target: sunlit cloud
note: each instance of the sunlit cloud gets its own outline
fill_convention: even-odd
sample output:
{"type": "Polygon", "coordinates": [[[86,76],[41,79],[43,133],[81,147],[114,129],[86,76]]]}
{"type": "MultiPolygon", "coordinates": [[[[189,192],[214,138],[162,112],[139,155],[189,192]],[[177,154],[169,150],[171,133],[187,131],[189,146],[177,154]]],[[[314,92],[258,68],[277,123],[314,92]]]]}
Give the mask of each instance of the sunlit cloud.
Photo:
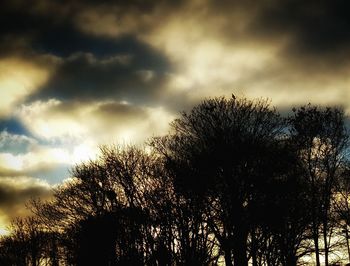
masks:
{"type": "Polygon", "coordinates": [[[23,164],[28,168],[45,163],[48,164],[58,163],[63,164],[74,164],[94,157],[98,150],[98,146],[107,143],[141,143],[148,138],[154,135],[165,134],[168,129],[168,124],[175,117],[161,107],[142,107],[133,105],[125,101],[119,102],[112,101],[92,102],[62,102],[54,99],[47,101],[38,101],[27,105],[23,105],[16,113],[18,118],[33,135],[50,143],[60,143],[59,147],[51,146],[39,146],[24,155],[0,154],[0,162],[3,161],[3,165],[10,167],[15,170],[23,170],[23,164]]]}
{"type": "Polygon", "coordinates": [[[250,79],[254,79],[254,76],[264,70],[268,66],[276,62],[276,53],[279,50],[265,47],[248,48],[240,47],[227,47],[219,42],[215,41],[206,41],[197,44],[194,52],[184,48],[182,57],[177,54],[178,73],[173,75],[169,80],[168,87],[170,91],[175,90],[186,94],[191,98],[199,100],[205,97],[214,97],[218,95],[228,95],[242,88],[249,88],[250,79]]]}
{"type": "Polygon", "coordinates": [[[67,164],[69,165],[77,161],[75,160],[72,162],[71,158],[75,158],[66,149],[60,148],[41,147],[24,154],[14,155],[10,153],[0,153],[0,166],[2,170],[6,173],[6,171],[16,173],[34,172],[38,169],[49,168],[55,165],[60,164],[67,164]]]}
{"type": "Polygon", "coordinates": [[[76,119],[82,112],[87,111],[93,107],[88,106],[83,110],[78,110],[74,109],[70,112],[64,109],[58,112],[56,108],[62,104],[59,100],[51,99],[47,101],[37,101],[26,105],[22,105],[21,108],[17,110],[16,114],[19,119],[29,128],[32,133],[41,138],[48,139],[59,137],[67,137],[82,136],[86,130],[82,120],[76,119]]]}
{"type": "Polygon", "coordinates": [[[25,99],[29,94],[36,90],[48,80],[49,76],[49,71],[44,67],[39,66],[28,61],[17,58],[5,58],[0,60],[0,117],[7,115],[11,112],[15,105],[19,103],[25,99]]]}
{"type": "Polygon", "coordinates": [[[66,144],[61,145],[59,144],[40,143],[35,139],[21,135],[13,134],[6,131],[0,132],[0,145],[2,145],[2,149],[0,149],[0,180],[3,176],[14,178],[27,175],[32,176],[39,177],[44,180],[47,180],[51,183],[56,183],[68,176],[68,171],[74,164],[86,159],[94,154],[92,151],[87,152],[89,147],[84,147],[84,150],[78,145],[67,148],[66,144]],[[13,142],[18,139],[17,143],[13,142]]]}
{"type": "Polygon", "coordinates": [[[331,60],[328,54],[321,58],[312,53],[298,54],[291,48],[295,46],[296,36],[294,31],[286,31],[282,33],[261,35],[253,29],[265,10],[257,5],[255,9],[248,9],[244,4],[227,6],[228,10],[218,7],[224,16],[218,17],[215,13],[215,8],[211,9],[201,2],[193,1],[178,12],[174,12],[177,16],[168,16],[160,27],[155,27],[150,34],[140,37],[164,52],[176,66],[176,71],[169,74],[166,93],[173,95],[180,94],[191,102],[195,103],[206,97],[214,97],[220,95],[229,96],[233,93],[237,95],[252,98],[262,97],[271,99],[273,104],[283,108],[311,102],[315,104],[328,105],[342,105],[349,114],[350,107],[350,97],[349,62],[345,61],[341,64],[337,64],[331,60]]]}
{"type": "Polygon", "coordinates": [[[23,168],[24,163],[22,159],[17,155],[14,155],[10,153],[1,153],[0,156],[0,165],[2,168],[9,169],[16,171],[21,171],[23,168]]]}
{"type": "Polygon", "coordinates": [[[135,132],[135,141],[147,138],[153,134],[165,133],[167,127],[167,123],[173,118],[172,114],[167,112],[165,108],[159,107],[146,107],[136,106],[124,101],[119,102],[113,101],[73,102],[62,102],[58,100],[53,99],[46,101],[37,101],[27,105],[23,105],[15,114],[34,135],[47,140],[58,138],[69,140],[74,139],[80,140],[89,137],[94,137],[99,141],[112,138],[116,139],[119,134],[125,135],[124,131],[135,132]]]}

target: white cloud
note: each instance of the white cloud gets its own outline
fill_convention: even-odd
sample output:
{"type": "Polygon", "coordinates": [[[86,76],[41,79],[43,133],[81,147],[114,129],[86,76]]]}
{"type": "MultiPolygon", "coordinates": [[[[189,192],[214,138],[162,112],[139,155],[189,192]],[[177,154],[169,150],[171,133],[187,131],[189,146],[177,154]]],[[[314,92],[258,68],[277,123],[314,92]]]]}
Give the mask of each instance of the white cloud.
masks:
{"type": "Polygon", "coordinates": [[[3,176],[10,176],[14,177],[23,175],[36,176],[48,180],[52,183],[56,183],[67,177],[69,168],[74,164],[79,162],[84,159],[89,159],[88,155],[94,154],[90,151],[88,151],[88,146],[81,147],[77,144],[70,146],[66,146],[66,143],[62,144],[39,143],[38,141],[26,136],[13,134],[6,131],[3,131],[0,135],[0,178],[3,176]]]}
{"type": "MultiPolygon", "coordinates": [[[[32,133],[38,137],[45,139],[50,139],[60,137],[68,137],[81,136],[86,132],[83,125],[84,121],[78,121],[75,117],[80,115],[73,113],[67,115],[65,110],[62,110],[62,112],[56,111],[56,107],[58,107],[63,103],[55,99],[51,99],[47,101],[36,101],[27,105],[23,105],[17,110],[16,114],[19,119],[29,128],[32,133]]],[[[91,107],[87,105],[86,110],[80,110],[85,113],[91,107]]]]}

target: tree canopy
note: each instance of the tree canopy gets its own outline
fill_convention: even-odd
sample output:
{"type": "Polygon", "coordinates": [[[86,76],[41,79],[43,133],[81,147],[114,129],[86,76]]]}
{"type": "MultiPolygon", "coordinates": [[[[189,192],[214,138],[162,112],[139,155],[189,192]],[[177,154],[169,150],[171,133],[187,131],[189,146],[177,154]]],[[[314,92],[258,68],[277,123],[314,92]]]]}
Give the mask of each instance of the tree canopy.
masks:
{"type": "Polygon", "coordinates": [[[32,217],[18,219],[11,224],[12,234],[0,240],[0,265],[220,265],[298,265],[314,259],[317,265],[338,262],[340,252],[348,262],[350,258],[349,237],[349,164],[347,155],[349,134],[345,126],[345,115],[340,108],[308,105],[294,108],[288,117],[283,117],[265,100],[238,99],[234,96],[229,99],[223,97],[205,100],[188,112],[184,112],[170,124],[171,129],[167,135],[150,139],[144,147],[103,146],[99,159],[77,165],[71,172],[72,178],[54,190],[54,197],[48,201],[33,200],[29,205],[33,213],[32,217]]]}

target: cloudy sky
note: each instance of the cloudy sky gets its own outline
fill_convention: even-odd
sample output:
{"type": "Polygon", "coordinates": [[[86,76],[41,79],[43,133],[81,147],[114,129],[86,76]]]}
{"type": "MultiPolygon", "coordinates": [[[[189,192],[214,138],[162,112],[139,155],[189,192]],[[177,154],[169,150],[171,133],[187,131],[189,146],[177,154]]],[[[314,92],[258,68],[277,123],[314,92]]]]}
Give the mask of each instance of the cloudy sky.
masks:
{"type": "Polygon", "coordinates": [[[11,0],[1,1],[0,8],[0,233],[4,231],[9,219],[25,213],[24,202],[33,196],[48,197],[52,186],[61,182],[69,175],[68,170],[72,165],[95,156],[99,144],[118,143],[140,143],[151,136],[167,133],[169,122],[182,110],[187,110],[204,98],[234,94],[250,98],[261,97],[269,98],[280,110],[309,102],[324,105],[340,105],[350,114],[350,30],[349,1],[297,0],[226,1],[222,0],[174,0],[82,1],[11,0]]]}

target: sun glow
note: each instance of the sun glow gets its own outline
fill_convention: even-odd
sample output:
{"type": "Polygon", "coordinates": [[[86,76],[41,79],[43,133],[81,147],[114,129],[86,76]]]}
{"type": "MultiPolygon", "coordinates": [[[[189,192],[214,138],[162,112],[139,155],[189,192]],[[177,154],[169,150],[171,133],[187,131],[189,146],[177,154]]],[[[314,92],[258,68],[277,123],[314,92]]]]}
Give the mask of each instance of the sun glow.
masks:
{"type": "Polygon", "coordinates": [[[97,150],[94,150],[93,148],[86,144],[81,144],[74,148],[72,155],[72,162],[77,163],[84,161],[85,161],[96,158],[97,150]]]}
{"type": "Polygon", "coordinates": [[[13,154],[9,153],[0,153],[0,167],[5,167],[3,168],[19,171],[23,169],[23,160],[18,156],[14,156],[13,154]]]}

